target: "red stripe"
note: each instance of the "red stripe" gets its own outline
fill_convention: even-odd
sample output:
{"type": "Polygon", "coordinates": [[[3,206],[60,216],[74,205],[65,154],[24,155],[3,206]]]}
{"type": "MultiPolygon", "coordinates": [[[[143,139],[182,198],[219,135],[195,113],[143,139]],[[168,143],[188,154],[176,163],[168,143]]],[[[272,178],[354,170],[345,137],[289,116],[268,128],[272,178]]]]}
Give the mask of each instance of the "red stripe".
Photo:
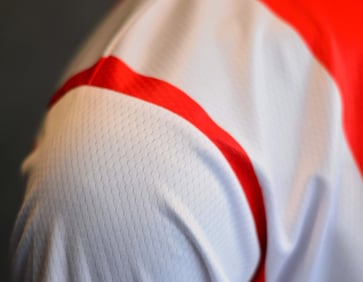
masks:
{"type": "Polygon", "coordinates": [[[268,6],[278,15],[291,24],[300,34],[316,57],[326,68],[335,80],[340,90],[343,107],[343,118],[344,130],[350,147],[361,174],[363,177],[363,58],[363,0],[338,0],[334,1],[322,0],[261,0],[268,6]]]}
{"type": "Polygon", "coordinates": [[[224,130],[215,123],[203,109],[203,108],[182,91],[168,83],[154,78],[144,76],[137,73],[132,70],[124,63],[117,58],[113,57],[108,57],[100,60],[95,66],[80,73],[71,78],[54,96],[50,102],[50,106],[54,105],[60,98],[70,90],[78,86],[89,85],[100,87],[116,91],[123,94],[138,98],[169,110],[190,122],[202,132],[217,146],[229,163],[237,177],[244,191],[252,213],[260,246],[260,260],[255,273],[253,281],[264,281],[264,267],[266,258],[267,238],[266,217],[262,191],[250,160],[243,148],[224,130]]]}

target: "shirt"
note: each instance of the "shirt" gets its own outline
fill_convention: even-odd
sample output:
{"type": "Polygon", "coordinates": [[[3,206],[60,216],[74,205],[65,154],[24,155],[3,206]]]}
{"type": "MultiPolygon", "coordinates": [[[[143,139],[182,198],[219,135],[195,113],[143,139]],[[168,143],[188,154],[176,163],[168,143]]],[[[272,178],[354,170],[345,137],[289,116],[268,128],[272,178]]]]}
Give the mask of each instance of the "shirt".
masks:
{"type": "Polygon", "coordinates": [[[363,249],[363,168],[362,73],[363,47],[360,29],[362,5],[359,1],[289,1],[277,0],[173,1],[138,1],[124,0],[114,9],[85,44],[65,74],[61,86],[51,101],[34,149],[23,163],[23,170],[29,177],[23,204],[18,216],[13,235],[13,273],[16,281],[360,281],[362,275],[363,249]]]}

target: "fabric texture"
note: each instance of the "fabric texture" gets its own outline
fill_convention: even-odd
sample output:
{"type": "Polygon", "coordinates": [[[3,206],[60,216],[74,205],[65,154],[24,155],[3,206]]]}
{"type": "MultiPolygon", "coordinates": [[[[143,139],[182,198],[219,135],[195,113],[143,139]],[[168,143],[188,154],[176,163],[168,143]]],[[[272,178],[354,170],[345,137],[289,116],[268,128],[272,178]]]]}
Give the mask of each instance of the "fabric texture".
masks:
{"type": "MultiPolygon", "coordinates": [[[[28,176],[28,185],[15,227],[13,239],[13,273],[15,281],[360,281],[362,276],[363,248],[363,177],[359,129],[363,122],[358,113],[361,99],[359,91],[346,92],[346,88],[331,67],[346,57],[344,44],[323,46],[340,46],[328,63],[316,50],[327,38],[309,37],[309,33],[287,15],[294,13],[317,16],[309,11],[322,8],[313,5],[306,10],[283,9],[280,1],[227,0],[223,1],[138,1],[124,0],[115,8],[86,43],[65,74],[60,89],[52,98],[34,149],[23,163],[23,170],[28,176]],[[352,111],[352,101],[357,101],[352,111]]],[[[352,77],[359,76],[361,60],[357,60],[352,77]]],[[[325,32],[330,21],[316,21],[325,32]]],[[[355,48],[355,57],[363,56],[363,49],[355,48]]]]}

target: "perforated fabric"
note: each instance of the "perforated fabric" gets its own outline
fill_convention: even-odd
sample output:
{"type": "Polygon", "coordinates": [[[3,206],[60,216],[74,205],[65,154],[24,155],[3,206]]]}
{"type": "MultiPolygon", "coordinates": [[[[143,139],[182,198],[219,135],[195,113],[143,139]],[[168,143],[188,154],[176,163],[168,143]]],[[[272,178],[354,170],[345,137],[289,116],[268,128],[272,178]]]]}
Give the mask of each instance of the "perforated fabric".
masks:
{"type": "Polygon", "coordinates": [[[138,100],[116,94],[111,91],[88,87],[74,89],[49,112],[44,126],[45,136],[39,140],[38,147],[25,162],[24,170],[32,169],[25,201],[15,232],[18,243],[15,267],[16,280],[53,281],[235,281],[251,277],[258,258],[258,244],[255,237],[253,220],[240,187],[224,158],[211,142],[189,123],[165,110],[138,100]]]}
{"type": "MultiPolygon", "coordinates": [[[[131,281],[360,281],[362,276],[363,246],[360,236],[363,232],[363,184],[362,175],[347,140],[342,120],[344,110],[339,85],[292,26],[259,2],[250,0],[227,0],[221,1],[123,1],[85,47],[66,74],[67,84],[56,95],[38,138],[37,147],[24,162],[24,170],[29,176],[28,187],[14,233],[14,274],[17,279],[52,281],[64,280],[131,281]],[[177,96],[159,84],[165,83],[201,108],[194,116],[206,114],[243,149],[251,164],[263,197],[263,211],[267,221],[267,253],[259,234],[261,219],[254,215],[247,187],[240,180],[236,167],[200,125],[180,114],[177,96]],[[172,102],[166,106],[158,100],[158,93],[172,102]],[[150,85],[139,85],[140,80],[150,85]]],[[[241,152],[230,150],[229,156],[241,152]]]]}

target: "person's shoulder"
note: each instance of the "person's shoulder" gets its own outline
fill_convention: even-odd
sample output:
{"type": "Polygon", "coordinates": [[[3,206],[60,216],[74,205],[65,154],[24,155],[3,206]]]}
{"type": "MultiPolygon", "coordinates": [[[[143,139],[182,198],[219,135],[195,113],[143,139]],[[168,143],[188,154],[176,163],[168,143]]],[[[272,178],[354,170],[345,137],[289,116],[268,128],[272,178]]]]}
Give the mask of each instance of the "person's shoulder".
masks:
{"type": "Polygon", "coordinates": [[[212,276],[220,279],[251,276],[258,258],[258,245],[255,235],[252,218],[239,184],[225,159],[214,145],[202,134],[188,122],[169,111],[143,101],[105,89],[89,86],[82,86],[72,90],[51,108],[45,120],[42,135],[24,170],[30,175],[25,200],[17,222],[14,234],[14,272],[18,275],[32,275],[49,280],[70,275],[69,279],[82,279],[82,274],[106,280],[122,280],[129,281],[133,279],[166,281],[207,280],[212,276]],[[27,268],[29,256],[33,257],[34,267],[27,268]],[[243,262],[244,267],[232,267],[236,261],[243,262]],[[242,233],[244,240],[239,240],[242,233]]]}

